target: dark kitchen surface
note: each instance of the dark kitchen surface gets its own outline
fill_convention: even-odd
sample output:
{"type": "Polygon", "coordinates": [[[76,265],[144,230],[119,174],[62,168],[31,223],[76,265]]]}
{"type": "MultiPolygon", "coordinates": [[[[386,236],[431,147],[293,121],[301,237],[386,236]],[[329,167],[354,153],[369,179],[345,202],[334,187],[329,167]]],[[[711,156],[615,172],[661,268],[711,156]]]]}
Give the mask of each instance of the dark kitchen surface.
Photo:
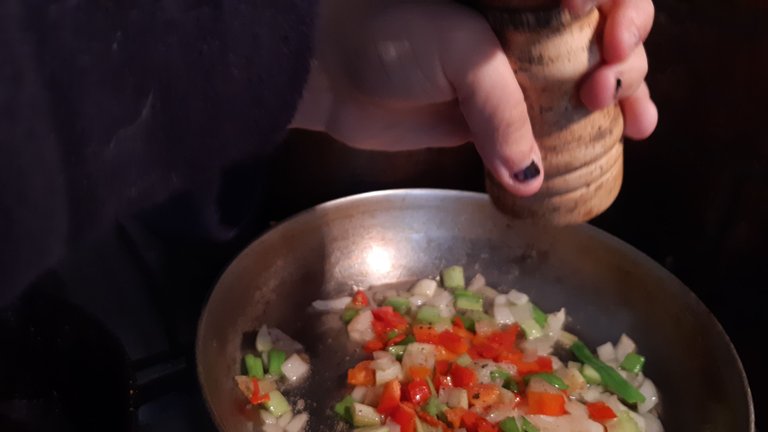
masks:
{"type": "MultiPolygon", "coordinates": [[[[482,190],[482,166],[472,147],[396,154],[370,153],[350,149],[321,134],[293,130],[267,165],[246,163],[226,174],[229,187],[222,195],[223,214],[235,220],[245,211],[240,202],[257,197],[262,204],[232,242],[217,244],[161,233],[163,221],[185,217],[183,200],[122,222],[71,256],[24,297],[24,307],[0,315],[0,344],[16,349],[17,356],[3,355],[0,361],[0,431],[213,431],[197,386],[192,349],[197,317],[216,276],[241,248],[272,223],[322,201],[369,190],[402,187],[434,187],[482,190]],[[16,339],[8,340],[2,329],[15,328],[16,339]],[[176,212],[161,220],[156,216],[169,209],[176,212]]],[[[617,203],[593,222],[656,259],[691,287],[719,319],[737,347],[752,385],[759,430],[766,430],[768,399],[767,355],[762,352],[768,321],[762,312],[768,301],[768,252],[768,143],[764,136],[768,107],[768,3],[763,0],[734,2],[658,0],[656,25],[647,46],[651,64],[649,84],[660,111],[660,128],[647,142],[627,144],[625,183],[617,203]]]]}

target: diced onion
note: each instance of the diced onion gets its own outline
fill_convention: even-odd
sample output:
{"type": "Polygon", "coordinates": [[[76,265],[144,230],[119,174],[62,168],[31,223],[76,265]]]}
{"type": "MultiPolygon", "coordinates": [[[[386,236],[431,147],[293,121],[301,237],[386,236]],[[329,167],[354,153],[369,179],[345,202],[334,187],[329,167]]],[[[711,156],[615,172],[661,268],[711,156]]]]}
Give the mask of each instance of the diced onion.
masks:
{"type": "Polygon", "coordinates": [[[494,321],[486,320],[483,320],[475,322],[475,330],[477,335],[484,336],[490,334],[498,330],[498,327],[494,321]]]}
{"type": "Polygon", "coordinates": [[[451,408],[456,408],[458,407],[466,409],[468,408],[468,395],[466,390],[461,388],[445,388],[440,390],[443,395],[443,397],[447,406],[451,408]]]}
{"type": "Polygon", "coordinates": [[[490,377],[491,372],[497,369],[496,363],[489,360],[482,359],[472,362],[469,367],[473,369],[479,383],[492,383],[491,376],[490,377]]]}
{"type": "Polygon", "coordinates": [[[412,309],[416,309],[420,307],[425,304],[428,299],[427,297],[419,295],[414,295],[409,298],[409,299],[412,309]]]}
{"type": "Polygon", "coordinates": [[[486,285],[486,281],[483,275],[481,274],[477,274],[472,278],[467,287],[467,290],[473,292],[478,291],[478,290],[486,285]]]}
{"type": "Polygon", "coordinates": [[[566,348],[570,348],[578,339],[575,335],[566,331],[562,330],[558,338],[558,342],[564,347],[566,348]]]}
{"type": "Polygon", "coordinates": [[[576,401],[568,400],[565,405],[566,411],[573,415],[573,416],[577,418],[581,418],[588,417],[588,411],[585,405],[576,401]]]}
{"type": "Polygon", "coordinates": [[[524,340],[521,345],[524,353],[534,357],[548,355],[553,352],[556,339],[551,336],[541,336],[536,338],[524,340]]]}
{"type": "Polygon", "coordinates": [[[380,360],[384,359],[388,361],[390,360],[394,360],[394,357],[389,352],[385,351],[376,351],[372,353],[372,356],[374,360],[380,360]]]}
{"type": "Polygon", "coordinates": [[[564,308],[561,308],[559,311],[549,314],[547,318],[547,323],[544,330],[546,333],[552,336],[556,339],[559,338],[561,332],[565,322],[566,318],[566,312],[564,308]]]}
{"type": "Polygon", "coordinates": [[[454,301],[452,294],[445,290],[438,287],[434,292],[435,293],[431,297],[427,302],[429,304],[438,307],[443,307],[448,305],[452,305],[454,301]]]}
{"type": "Polygon", "coordinates": [[[581,394],[582,398],[586,401],[590,403],[600,401],[603,397],[603,387],[598,385],[591,385],[585,390],[581,394]]]}
{"type": "Polygon", "coordinates": [[[382,370],[375,370],[375,380],[377,385],[382,385],[392,380],[400,380],[403,378],[402,369],[401,365],[395,361],[394,364],[387,368],[382,370]]]}
{"type": "Polygon", "coordinates": [[[270,328],[269,333],[272,340],[272,344],[274,349],[279,349],[288,353],[292,353],[296,352],[303,351],[303,346],[279,329],[275,328],[270,328]]]}
{"type": "Polygon", "coordinates": [[[312,306],[316,309],[320,311],[340,311],[344,309],[349,303],[353,298],[346,296],[335,299],[327,300],[317,300],[312,303],[312,306]]]}
{"type": "Polygon", "coordinates": [[[510,404],[506,404],[504,405],[500,405],[492,409],[485,415],[486,419],[492,423],[497,423],[503,420],[508,417],[514,417],[519,414],[518,410],[510,404]]]}
{"type": "Polygon", "coordinates": [[[521,305],[529,302],[529,296],[526,294],[519,291],[512,289],[506,296],[509,301],[516,305],[521,305]]]}
{"type": "Polygon", "coordinates": [[[364,401],[362,403],[365,405],[373,406],[377,406],[379,402],[381,396],[383,392],[383,386],[377,386],[373,387],[370,387],[366,393],[364,401]]]}
{"type": "Polygon", "coordinates": [[[239,375],[234,377],[237,385],[240,390],[245,396],[246,398],[250,399],[254,389],[253,387],[253,383],[252,379],[247,376],[239,375]]]}
{"type": "Polygon", "coordinates": [[[421,343],[416,342],[408,345],[404,353],[402,360],[402,369],[407,372],[414,366],[418,366],[425,367],[431,370],[434,368],[436,354],[435,353],[435,346],[431,344],[421,343]]]}
{"type": "Polygon", "coordinates": [[[304,431],[309,419],[309,415],[306,413],[300,413],[293,417],[293,418],[285,427],[285,432],[299,432],[304,431]]]}
{"type": "Polygon", "coordinates": [[[260,329],[257,334],[256,343],[256,347],[257,351],[262,352],[266,352],[272,349],[273,345],[271,337],[268,329],[266,325],[262,325],[260,329]]]}
{"type": "Polygon", "coordinates": [[[267,378],[260,380],[259,381],[259,387],[260,391],[262,394],[272,392],[270,391],[277,390],[277,387],[275,379],[267,377],[267,378]]]}
{"type": "Polygon", "coordinates": [[[584,378],[577,368],[563,368],[561,369],[556,369],[555,374],[561,378],[565,383],[568,387],[570,392],[575,392],[580,391],[585,389],[587,385],[584,378]]]}
{"type": "Polygon", "coordinates": [[[493,314],[494,318],[497,323],[505,325],[514,323],[515,319],[511,311],[505,296],[497,296],[494,300],[493,310],[493,314]]]}
{"type": "Polygon", "coordinates": [[[289,382],[295,382],[300,380],[308,375],[311,366],[303,360],[299,355],[294,353],[282,364],[281,369],[283,373],[289,382]]]}
{"type": "Polygon", "coordinates": [[[421,279],[412,286],[411,291],[414,295],[423,296],[421,297],[429,298],[433,296],[435,292],[438,287],[438,283],[434,280],[430,279],[421,279]]]}
{"type": "Polygon", "coordinates": [[[638,411],[641,413],[646,413],[655,407],[658,402],[658,393],[656,388],[654,384],[651,380],[646,378],[642,384],[639,388],[640,393],[644,394],[646,401],[638,405],[638,411]]]}
{"type": "Polygon", "coordinates": [[[526,303],[519,305],[514,305],[510,307],[512,313],[514,317],[515,321],[522,323],[533,320],[532,307],[531,303],[526,303]]]}
{"type": "Polygon", "coordinates": [[[625,334],[622,334],[615,348],[616,354],[616,361],[622,362],[626,355],[632,352],[636,352],[636,345],[634,341],[625,334]]]}
{"type": "Polygon", "coordinates": [[[606,341],[606,343],[597,347],[597,353],[600,360],[604,362],[611,363],[616,363],[616,354],[615,349],[612,343],[606,341]]]}
{"type": "Polygon", "coordinates": [[[283,428],[293,419],[293,415],[289,410],[288,412],[279,417],[277,421],[277,425],[283,428]]]}
{"type": "Polygon", "coordinates": [[[261,418],[264,424],[276,424],[277,422],[277,418],[268,411],[260,408],[259,413],[261,418]]]}
{"type": "Polygon", "coordinates": [[[363,344],[375,338],[375,333],[372,325],[373,319],[373,315],[370,310],[366,310],[359,313],[349,324],[347,328],[350,338],[354,343],[363,344]]]}
{"type": "Polygon", "coordinates": [[[368,387],[362,386],[356,386],[351,393],[351,395],[352,399],[356,402],[362,403],[363,402],[368,391],[368,387]]]}
{"type": "Polygon", "coordinates": [[[567,431],[590,432],[602,432],[605,430],[603,425],[587,418],[579,418],[573,415],[554,416],[540,415],[529,415],[525,417],[536,427],[539,432],[556,432],[567,431]]]}
{"type": "Polygon", "coordinates": [[[641,415],[645,422],[645,432],[664,432],[663,427],[659,419],[655,415],[648,413],[641,414],[641,415]]]}

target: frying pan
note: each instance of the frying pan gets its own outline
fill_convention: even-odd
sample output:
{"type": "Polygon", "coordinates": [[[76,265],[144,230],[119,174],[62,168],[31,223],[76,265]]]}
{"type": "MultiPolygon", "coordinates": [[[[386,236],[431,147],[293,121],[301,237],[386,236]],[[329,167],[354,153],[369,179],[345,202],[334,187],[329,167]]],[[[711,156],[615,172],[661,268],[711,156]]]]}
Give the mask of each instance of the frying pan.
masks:
{"type": "Polygon", "coordinates": [[[754,432],[754,415],[749,387],[738,356],[719,323],[689,289],[659,265],[630,246],[591,226],[551,227],[510,220],[495,210],[486,194],[457,191],[414,189],[376,192],[348,197],[317,206],[284,222],[255,241],[238,256],[220,278],[201,317],[196,344],[199,380],[215,423],[222,432],[251,431],[246,403],[234,384],[233,376],[241,373],[243,350],[253,349],[255,331],[263,323],[280,328],[304,345],[312,361],[312,374],[306,386],[289,391],[289,398],[304,400],[311,417],[308,431],[344,431],[329,410],[344,393],[346,370],[364,355],[349,343],[338,316],[311,311],[311,302],[321,298],[333,298],[349,294],[353,286],[364,287],[437,275],[442,267],[461,263],[469,277],[481,272],[491,286],[505,292],[514,287],[529,294],[546,312],[565,307],[570,318],[567,328],[593,347],[606,341],[616,341],[623,331],[632,336],[647,359],[646,372],[656,382],[662,402],[661,419],[667,431],[754,432]]]}

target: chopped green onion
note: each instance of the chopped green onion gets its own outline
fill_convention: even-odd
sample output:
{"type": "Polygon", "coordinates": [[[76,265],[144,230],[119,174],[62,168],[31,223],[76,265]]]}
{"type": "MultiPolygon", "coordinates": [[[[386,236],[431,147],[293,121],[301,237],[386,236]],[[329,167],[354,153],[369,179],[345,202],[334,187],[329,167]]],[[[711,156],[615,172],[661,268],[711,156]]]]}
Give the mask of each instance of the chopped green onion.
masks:
{"type": "Polygon", "coordinates": [[[388,341],[399,335],[399,332],[396,330],[390,330],[386,335],[386,337],[387,341],[388,341]]]}
{"type": "Polygon", "coordinates": [[[282,372],[281,368],[286,358],[286,353],[283,351],[275,349],[269,350],[268,361],[268,373],[272,376],[276,378],[282,377],[282,372]]]}
{"type": "Polygon", "coordinates": [[[444,269],[441,273],[441,280],[444,287],[451,290],[458,289],[464,289],[465,285],[465,281],[463,268],[460,266],[452,266],[444,269]]]}
{"type": "Polygon", "coordinates": [[[502,383],[509,378],[510,378],[511,374],[507,371],[503,369],[498,368],[492,371],[491,370],[490,376],[491,380],[498,383],[502,383]]]}
{"type": "Polygon", "coordinates": [[[498,424],[499,428],[500,428],[501,432],[520,432],[516,419],[512,417],[507,417],[498,424]]]}
{"type": "Polygon", "coordinates": [[[508,390],[515,392],[519,391],[517,384],[514,380],[509,372],[503,369],[498,368],[491,372],[490,375],[491,380],[497,383],[501,384],[502,387],[508,390]]]}
{"type": "Polygon", "coordinates": [[[536,373],[525,376],[524,380],[527,384],[532,378],[537,378],[541,379],[551,385],[561,390],[566,390],[570,387],[559,377],[551,373],[536,373]]]}
{"type": "Polygon", "coordinates": [[[519,392],[519,388],[517,382],[511,377],[506,380],[505,381],[502,387],[510,391],[517,393],[519,392]]]}
{"type": "Polygon", "coordinates": [[[424,407],[424,411],[430,415],[436,417],[440,413],[445,410],[446,406],[440,402],[438,398],[433,395],[427,402],[424,407]]]}
{"type": "Polygon", "coordinates": [[[347,395],[346,397],[339,402],[334,405],[334,410],[339,417],[348,422],[352,423],[352,408],[354,401],[351,395],[347,395]]]}
{"type": "Polygon", "coordinates": [[[539,307],[532,303],[531,302],[532,310],[532,315],[535,322],[542,328],[546,327],[548,319],[547,314],[542,311],[539,307]]]}
{"type": "Polygon", "coordinates": [[[645,402],[645,396],[636,388],[626,380],[614,369],[595,357],[586,345],[582,341],[577,341],[571,346],[571,350],[577,358],[594,369],[599,375],[604,387],[615,394],[628,403],[633,404],[641,403],[645,402]]]}
{"type": "Polygon", "coordinates": [[[263,403],[264,407],[274,416],[278,418],[287,413],[291,411],[290,405],[283,395],[278,390],[273,390],[268,393],[269,397],[269,401],[263,403]]]}
{"type": "Polygon", "coordinates": [[[352,422],[355,427],[376,426],[381,425],[381,419],[376,409],[370,406],[359,403],[353,403],[351,410],[352,412],[352,422]]]}
{"type": "Polygon", "coordinates": [[[607,428],[607,432],[640,432],[641,430],[637,423],[627,410],[623,410],[616,413],[618,417],[606,424],[607,428]]]}
{"type": "Polygon", "coordinates": [[[469,291],[465,289],[457,289],[453,291],[454,296],[457,297],[472,297],[481,298],[481,296],[475,292],[469,291]]]}
{"type": "Polygon", "coordinates": [[[342,313],[341,318],[344,323],[347,324],[350,322],[359,314],[360,310],[358,309],[350,308],[346,308],[342,313]]]}
{"type": "Polygon", "coordinates": [[[245,365],[248,377],[262,379],[264,378],[264,369],[262,359],[250,353],[245,355],[244,360],[245,365]]]}
{"type": "Polygon", "coordinates": [[[387,351],[399,361],[401,361],[406,348],[406,346],[402,345],[394,345],[387,348],[387,351]]]}
{"type": "Polygon", "coordinates": [[[463,367],[466,367],[473,362],[472,361],[471,357],[467,354],[465,353],[456,358],[455,362],[459,365],[463,367]]]}
{"type": "Polygon", "coordinates": [[[588,364],[584,364],[581,369],[581,373],[588,384],[600,384],[601,380],[600,376],[596,370],[588,364]]]}
{"type": "Polygon", "coordinates": [[[633,352],[626,355],[620,365],[621,368],[629,372],[636,374],[640,373],[642,370],[645,362],[645,358],[643,356],[633,352]]]}
{"type": "Polygon", "coordinates": [[[418,311],[416,316],[416,320],[423,323],[436,324],[446,320],[441,316],[438,308],[430,305],[426,305],[421,307],[418,311]]]}
{"type": "Polygon", "coordinates": [[[539,337],[543,335],[543,331],[541,327],[533,320],[528,320],[520,323],[520,325],[525,333],[527,339],[534,339],[539,337]]]}
{"type": "Polygon", "coordinates": [[[539,432],[538,428],[537,428],[525,417],[523,417],[522,424],[522,432],[539,432]]]}
{"type": "Polygon", "coordinates": [[[464,328],[470,331],[474,332],[475,330],[475,320],[469,316],[457,315],[457,316],[461,321],[464,326],[464,328]]]}
{"type": "Polygon", "coordinates": [[[436,389],[431,379],[428,378],[424,380],[426,381],[432,395],[436,395],[438,394],[436,389]]]}
{"type": "Polygon", "coordinates": [[[408,334],[403,340],[396,344],[396,345],[403,346],[416,342],[416,341],[415,337],[411,334],[408,334]]]}
{"type": "Polygon", "coordinates": [[[455,302],[455,307],[460,310],[464,310],[483,311],[483,302],[482,298],[473,296],[457,296],[455,302]]]}
{"type": "Polygon", "coordinates": [[[387,299],[384,303],[385,306],[390,306],[396,311],[401,314],[406,314],[410,306],[410,302],[408,299],[400,297],[392,297],[387,299]]]}

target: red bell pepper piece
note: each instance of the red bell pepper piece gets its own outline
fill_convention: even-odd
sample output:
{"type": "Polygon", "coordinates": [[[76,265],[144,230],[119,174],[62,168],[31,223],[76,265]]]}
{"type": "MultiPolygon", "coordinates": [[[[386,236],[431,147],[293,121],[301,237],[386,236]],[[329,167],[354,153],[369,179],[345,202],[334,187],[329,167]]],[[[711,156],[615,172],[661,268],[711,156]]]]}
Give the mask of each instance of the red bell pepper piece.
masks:
{"type": "Polygon", "coordinates": [[[268,393],[261,394],[259,386],[258,378],[252,378],[252,383],[253,389],[252,393],[250,397],[250,404],[257,405],[261,403],[268,402],[270,398],[268,393]]]}
{"type": "Polygon", "coordinates": [[[397,380],[391,380],[384,385],[383,391],[377,408],[378,412],[385,415],[390,415],[399,406],[401,397],[401,383],[397,380]]]}
{"type": "Polygon", "coordinates": [[[421,366],[414,366],[409,369],[409,373],[410,377],[416,380],[421,379],[427,379],[431,375],[431,371],[429,368],[421,366]]]}
{"type": "Polygon", "coordinates": [[[608,405],[603,402],[596,402],[587,404],[587,408],[591,419],[602,423],[617,417],[617,415],[608,405]]]}
{"type": "Polygon", "coordinates": [[[444,411],[444,413],[448,421],[453,428],[459,428],[461,425],[462,418],[464,414],[467,410],[463,408],[458,407],[454,408],[449,408],[444,411]]]}
{"type": "Polygon", "coordinates": [[[348,384],[356,386],[371,386],[375,384],[375,372],[371,367],[372,361],[362,361],[354,367],[349,369],[347,375],[347,380],[348,384]]]}
{"type": "Polygon", "coordinates": [[[363,349],[368,353],[372,353],[376,351],[379,351],[383,349],[385,345],[381,340],[377,339],[373,339],[364,344],[363,349]]]}
{"type": "Polygon", "coordinates": [[[422,405],[427,402],[430,397],[431,393],[429,387],[427,383],[424,379],[416,379],[407,384],[408,393],[410,401],[417,405],[422,405]]]}
{"type": "Polygon", "coordinates": [[[477,378],[475,372],[471,369],[454,364],[450,371],[450,376],[452,380],[453,385],[457,387],[468,388],[474,386],[477,382],[477,378]]]}
{"type": "Polygon", "coordinates": [[[449,371],[451,366],[450,362],[446,361],[442,360],[444,361],[436,361],[435,364],[435,373],[438,374],[444,375],[448,374],[449,371]]]}
{"type": "Polygon", "coordinates": [[[392,420],[400,426],[400,432],[415,432],[416,428],[416,415],[414,410],[405,405],[401,403],[393,412],[392,417],[391,415],[392,420]]]}
{"type": "Polygon", "coordinates": [[[483,418],[479,418],[477,424],[477,429],[476,427],[477,432],[498,432],[498,427],[493,424],[487,420],[483,418]]]}
{"type": "Polygon", "coordinates": [[[564,396],[560,393],[554,393],[531,391],[527,391],[528,405],[528,413],[536,415],[560,416],[566,414],[564,396]]]}
{"type": "Polygon", "coordinates": [[[439,334],[432,326],[424,325],[417,325],[413,327],[413,333],[415,338],[417,342],[434,344],[436,345],[439,343],[438,338],[439,334]]]}
{"type": "Polygon", "coordinates": [[[361,308],[369,305],[369,300],[365,293],[362,291],[356,291],[352,298],[352,304],[354,307],[361,308]]]}
{"type": "Polygon", "coordinates": [[[444,347],[451,352],[457,354],[463,354],[468,350],[469,346],[468,342],[460,336],[450,331],[447,330],[442,332],[438,335],[438,344],[444,347]]]}

